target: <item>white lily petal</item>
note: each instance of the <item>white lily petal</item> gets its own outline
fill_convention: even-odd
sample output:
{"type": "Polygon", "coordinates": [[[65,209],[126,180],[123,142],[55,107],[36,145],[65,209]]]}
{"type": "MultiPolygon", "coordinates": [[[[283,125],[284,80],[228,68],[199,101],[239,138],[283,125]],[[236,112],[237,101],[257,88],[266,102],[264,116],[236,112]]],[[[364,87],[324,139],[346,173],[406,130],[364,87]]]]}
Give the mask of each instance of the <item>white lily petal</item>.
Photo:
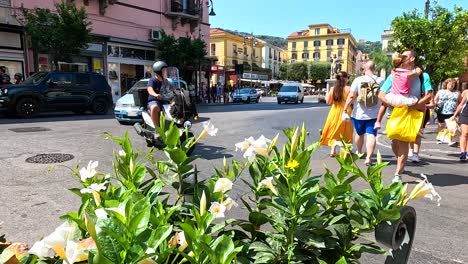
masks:
{"type": "Polygon", "coordinates": [[[118,154],[120,157],[125,157],[126,156],[126,152],[124,150],[120,150],[119,149],[118,154]]]}
{"type": "Polygon", "coordinates": [[[66,260],[68,264],[73,264],[77,258],[81,255],[81,251],[79,250],[78,249],[78,245],[76,242],[69,240],[71,241],[67,241],[66,249],[65,250],[66,260]]]}
{"type": "Polygon", "coordinates": [[[232,181],[227,178],[220,178],[216,181],[215,186],[213,192],[220,192],[224,193],[229,190],[231,190],[233,185],[232,181]]]}
{"type": "Polygon", "coordinates": [[[36,255],[39,259],[43,260],[47,258],[51,258],[55,256],[55,253],[53,249],[52,251],[52,248],[46,245],[46,243],[42,240],[34,243],[34,244],[28,252],[29,254],[36,255]]]}
{"type": "Polygon", "coordinates": [[[221,218],[226,216],[224,214],[226,210],[226,206],[217,202],[213,202],[209,209],[210,213],[214,215],[216,219],[217,218],[221,218]]]}

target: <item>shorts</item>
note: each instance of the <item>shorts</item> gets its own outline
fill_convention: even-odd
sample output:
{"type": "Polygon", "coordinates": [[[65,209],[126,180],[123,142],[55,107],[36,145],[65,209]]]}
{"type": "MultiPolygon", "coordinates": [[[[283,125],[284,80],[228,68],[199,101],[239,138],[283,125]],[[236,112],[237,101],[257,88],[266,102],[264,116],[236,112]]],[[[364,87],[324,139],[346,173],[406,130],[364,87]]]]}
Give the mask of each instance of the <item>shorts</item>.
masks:
{"type": "Polygon", "coordinates": [[[158,107],[161,111],[163,108],[162,102],[157,100],[151,100],[153,101],[149,101],[147,105],[147,109],[150,110],[152,109],[150,108],[154,105],[158,106],[158,107]]]}
{"type": "Polygon", "coordinates": [[[437,114],[437,119],[439,123],[445,123],[445,119],[447,119],[453,116],[453,114],[448,114],[450,115],[444,114],[437,114]]]}
{"type": "Polygon", "coordinates": [[[460,115],[459,117],[459,121],[458,119],[459,124],[468,125],[468,115],[460,115]]]}
{"type": "Polygon", "coordinates": [[[377,135],[377,130],[374,129],[374,124],[375,126],[376,119],[364,120],[358,120],[354,118],[351,118],[352,123],[354,128],[355,129],[357,134],[360,136],[366,133],[369,134],[371,134],[375,136],[377,135]]]}

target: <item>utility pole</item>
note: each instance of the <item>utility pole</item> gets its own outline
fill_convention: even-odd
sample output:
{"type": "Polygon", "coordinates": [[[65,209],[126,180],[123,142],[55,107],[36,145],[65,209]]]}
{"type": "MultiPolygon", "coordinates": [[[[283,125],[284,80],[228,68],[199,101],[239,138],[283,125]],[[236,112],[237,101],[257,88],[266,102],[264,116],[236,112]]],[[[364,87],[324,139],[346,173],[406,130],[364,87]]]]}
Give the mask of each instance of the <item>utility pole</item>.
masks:
{"type": "Polygon", "coordinates": [[[427,20],[428,18],[430,7],[430,0],[426,0],[425,4],[424,15],[427,20]]]}

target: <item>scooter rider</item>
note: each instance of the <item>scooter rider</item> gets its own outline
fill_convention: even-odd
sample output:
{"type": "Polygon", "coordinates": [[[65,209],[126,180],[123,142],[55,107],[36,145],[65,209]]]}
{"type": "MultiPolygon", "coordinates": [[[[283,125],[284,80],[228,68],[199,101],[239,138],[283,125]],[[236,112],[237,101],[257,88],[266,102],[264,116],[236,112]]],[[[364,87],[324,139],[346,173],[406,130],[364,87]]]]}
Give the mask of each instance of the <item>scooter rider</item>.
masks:
{"type": "Polygon", "coordinates": [[[168,65],[163,61],[158,61],[153,64],[153,70],[156,76],[149,80],[147,89],[148,93],[148,102],[147,107],[150,112],[151,118],[155,127],[159,127],[160,112],[163,108],[162,93],[165,89],[165,86],[168,85],[166,81],[167,75],[167,69],[168,65]]]}

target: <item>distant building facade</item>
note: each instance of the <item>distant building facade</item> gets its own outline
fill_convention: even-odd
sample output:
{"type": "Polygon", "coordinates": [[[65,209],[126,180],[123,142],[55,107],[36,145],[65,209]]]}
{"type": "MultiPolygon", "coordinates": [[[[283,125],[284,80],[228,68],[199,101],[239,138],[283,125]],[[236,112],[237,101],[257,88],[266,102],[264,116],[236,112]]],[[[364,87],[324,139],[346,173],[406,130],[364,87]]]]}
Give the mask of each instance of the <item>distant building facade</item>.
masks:
{"type": "Polygon", "coordinates": [[[261,67],[263,68],[270,69],[272,72],[272,77],[273,79],[277,79],[279,74],[279,67],[281,66],[282,62],[282,55],[284,58],[284,51],[282,48],[269,44],[265,41],[261,40],[259,40],[264,46],[262,49],[262,62],[261,67]]]}

